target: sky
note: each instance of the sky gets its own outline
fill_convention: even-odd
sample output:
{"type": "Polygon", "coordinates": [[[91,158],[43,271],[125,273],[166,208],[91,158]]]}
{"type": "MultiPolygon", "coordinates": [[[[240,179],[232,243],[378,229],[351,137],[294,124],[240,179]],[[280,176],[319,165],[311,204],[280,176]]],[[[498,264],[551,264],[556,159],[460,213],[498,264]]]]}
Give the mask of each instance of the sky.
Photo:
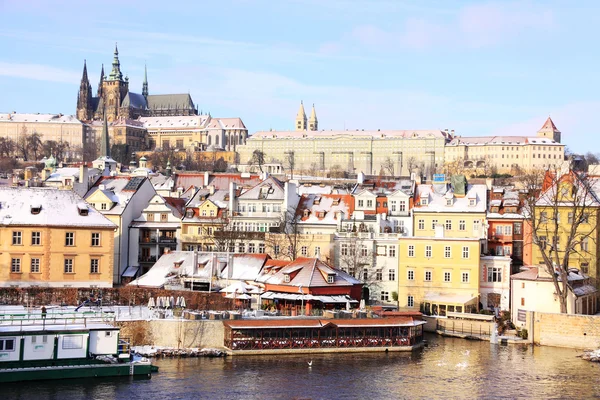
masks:
{"type": "Polygon", "coordinates": [[[573,152],[600,152],[600,135],[593,133],[600,113],[600,51],[600,1],[526,1],[282,0],[258,0],[180,1],[170,4],[163,1],[0,0],[0,112],[32,112],[74,114],[84,58],[94,92],[97,87],[102,62],[109,72],[114,48],[117,41],[122,72],[130,77],[130,90],[141,94],[144,66],[148,67],[149,93],[190,93],[199,109],[216,117],[241,117],[251,133],[263,130],[292,130],[300,100],[309,108],[314,102],[321,129],[454,129],[458,136],[535,135],[549,115],[562,133],[562,140],[573,152]]]}

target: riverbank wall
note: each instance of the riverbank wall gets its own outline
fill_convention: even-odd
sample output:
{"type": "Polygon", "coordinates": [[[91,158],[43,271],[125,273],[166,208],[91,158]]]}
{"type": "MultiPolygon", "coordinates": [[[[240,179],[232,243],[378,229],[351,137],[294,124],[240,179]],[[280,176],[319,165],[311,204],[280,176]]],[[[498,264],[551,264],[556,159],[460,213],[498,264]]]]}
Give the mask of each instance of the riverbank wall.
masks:
{"type": "Polygon", "coordinates": [[[529,338],[534,344],[547,346],[562,347],[581,349],[596,349],[600,348],[600,316],[592,315],[570,315],[550,313],[532,312],[528,312],[526,326],[530,326],[529,333],[529,338]]]}
{"type": "Polygon", "coordinates": [[[224,342],[224,326],[222,321],[204,320],[148,320],[121,321],[117,323],[121,330],[120,337],[129,338],[133,345],[149,345],[174,348],[215,348],[222,349],[224,342]]]}

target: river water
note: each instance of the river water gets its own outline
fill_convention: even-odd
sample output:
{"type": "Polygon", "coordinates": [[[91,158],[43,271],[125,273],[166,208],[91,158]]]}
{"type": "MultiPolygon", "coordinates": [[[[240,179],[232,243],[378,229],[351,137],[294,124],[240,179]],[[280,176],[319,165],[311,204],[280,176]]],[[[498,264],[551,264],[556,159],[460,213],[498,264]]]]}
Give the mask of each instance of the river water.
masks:
{"type": "Polygon", "coordinates": [[[120,379],[72,380],[6,384],[0,386],[0,399],[54,399],[58,400],[81,399],[339,399],[458,398],[585,398],[600,397],[600,365],[580,359],[578,350],[518,345],[501,346],[483,342],[441,337],[431,335],[426,337],[429,346],[414,353],[380,353],[245,357],[179,359],[154,360],[161,370],[150,379],[120,379]],[[312,368],[306,362],[312,359],[312,368]]]}

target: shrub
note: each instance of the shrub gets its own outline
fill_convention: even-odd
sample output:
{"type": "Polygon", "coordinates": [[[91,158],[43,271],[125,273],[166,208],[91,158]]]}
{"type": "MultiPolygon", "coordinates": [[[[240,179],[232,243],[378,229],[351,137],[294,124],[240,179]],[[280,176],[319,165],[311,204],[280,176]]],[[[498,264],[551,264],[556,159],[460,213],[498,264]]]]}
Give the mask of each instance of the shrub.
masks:
{"type": "Polygon", "coordinates": [[[525,328],[524,328],[520,330],[519,335],[522,339],[527,339],[528,337],[528,330],[525,328]]]}

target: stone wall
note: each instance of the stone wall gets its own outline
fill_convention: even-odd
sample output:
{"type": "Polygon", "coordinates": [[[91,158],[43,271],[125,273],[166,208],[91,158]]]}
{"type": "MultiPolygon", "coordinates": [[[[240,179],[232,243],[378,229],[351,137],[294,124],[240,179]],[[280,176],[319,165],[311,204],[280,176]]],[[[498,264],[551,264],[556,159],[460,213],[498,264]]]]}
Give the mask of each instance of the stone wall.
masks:
{"type": "MultiPolygon", "coordinates": [[[[213,310],[222,311],[234,309],[234,300],[225,298],[221,294],[213,293],[185,291],[175,291],[140,288],[127,286],[119,288],[101,289],[104,305],[148,305],[149,298],[162,296],[175,297],[183,296],[186,301],[186,308],[196,310],[213,310]]],[[[0,304],[11,305],[29,305],[33,306],[52,305],[78,305],[90,298],[91,294],[98,295],[98,290],[75,288],[41,288],[0,288],[0,304]]]]}
{"type": "Polygon", "coordinates": [[[571,315],[548,313],[532,312],[527,314],[530,323],[527,326],[533,325],[533,336],[529,330],[530,339],[536,344],[559,347],[565,347],[583,349],[596,349],[600,348],[600,316],[580,315],[571,315]]]}
{"type": "Polygon", "coordinates": [[[120,336],[131,340],[133,345],[149,345],[179,348],[222,348],[224,344],[224,326],[222,321],[204,320],[153,320],[149,321],[124,321],[117,323],[121,328],[120,336]]]}

